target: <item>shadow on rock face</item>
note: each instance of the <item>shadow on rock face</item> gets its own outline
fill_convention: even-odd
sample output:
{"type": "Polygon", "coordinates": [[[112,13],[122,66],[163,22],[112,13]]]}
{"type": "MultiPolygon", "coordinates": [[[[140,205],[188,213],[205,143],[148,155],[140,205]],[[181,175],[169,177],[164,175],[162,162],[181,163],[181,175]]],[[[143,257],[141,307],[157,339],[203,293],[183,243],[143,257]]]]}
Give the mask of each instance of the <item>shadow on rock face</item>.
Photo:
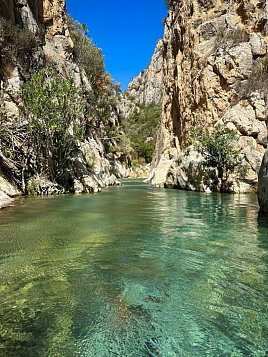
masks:
{"type": "MultiPolygon", "coordinates": [[[[258,217],[258,226],[261,231],[263,228],[268,230],[268,212],[265,212],[261,210],[259,210],[258,217]]],[[[267,241],[268,239],[268,233],[267,235],[267,241]]]]}

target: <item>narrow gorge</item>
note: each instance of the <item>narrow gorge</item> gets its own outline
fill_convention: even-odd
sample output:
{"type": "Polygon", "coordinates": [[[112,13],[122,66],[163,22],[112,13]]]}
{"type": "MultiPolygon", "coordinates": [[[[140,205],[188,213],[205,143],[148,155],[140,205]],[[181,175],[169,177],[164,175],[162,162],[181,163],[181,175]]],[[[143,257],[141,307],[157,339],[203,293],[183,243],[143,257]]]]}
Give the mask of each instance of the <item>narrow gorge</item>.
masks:
{"type": "MultiPolygon", "coordinates": [[[[153,159],[147,155],[147,162],[152,159],[148,180],[153,185],[208,192],[217,191],[240,193],[257,192],[258,175],[267,143],[267,14],[266,1],[239,1],[235,2],[223,1],[204,3],[200,1],[169,1],[163,40],[159,40],[149,66],[131,81],[125,94],[119,95],[102,63],[85,63],[77,34],[84,35],[81,27],[67,19],[64,1],[31,3],[26,1],[8,2],[2,3],[2,38],[1,77],[2,115],[6,126],[15,127],[28,120],[22,112],[25,105],[22,98],[23,83],[31,78],[31,74],[46,66],[55,66],[61,77],[71,78],[86,106],[82,115],[83,136],[78,152],[66,166],[67,176],[64,183],[53,182],[53,178],[34,167],[36,159],[24,149],[20,148],[21,161],[15,168],[12,159],[2,154],[2,198],[28,192],[27,185],[39,192],[96,192],[103,186],[118,183],[117,178],[129,176],[131,161],[130,145],[122,138],[124,118],[128,118],[141,105],[162,106],[161,120],[158,129],[156,143],[153,159]],[[12,24],[19,26],[13,29],[13,43],[8,43],[10,37],[5,31],[7,23],[11,32],[12,24]],[[226,146],[220,147],[221,137],[226,146]],[[93,67],[99,65],[95,74],[93,67]]],[[[127,120],[125,127],[132,125],[127,120]]]]}
{"type": "Polygon", "coordinates": [[[267,129],[268,97],[268,0],[150,0],[125,3],[64,0],[0,0],[0,357],[268,357],[268,351],[268,134],[267,129]],[[138,65],[139,53],[149,58],[147,68],[138,65]],[[151,34],[155,34],[164,30],[163,38],[150,44],[151,34]],[[117,84],[115,73],[124,80],[127,67],[127,81],[117,84]],[[94,42],[98,32],[106,47],[94,42]],[[154,18],[159,19],[158,28],[153,23],[154,18]],[[112,62],[107,58],[111,48],[112,62]],[[98,31],[93,31],[89,18],[98,31]],[[161,13],[166,15],[161,24],[161,13]]]}

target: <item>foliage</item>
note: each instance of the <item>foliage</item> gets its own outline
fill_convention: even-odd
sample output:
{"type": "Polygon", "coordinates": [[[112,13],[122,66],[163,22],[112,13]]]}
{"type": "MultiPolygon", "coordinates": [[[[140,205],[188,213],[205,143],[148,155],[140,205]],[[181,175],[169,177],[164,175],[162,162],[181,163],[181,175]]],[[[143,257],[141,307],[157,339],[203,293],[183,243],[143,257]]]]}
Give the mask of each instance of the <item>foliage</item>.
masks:
{"type": "MultiPolygon", "coordinates": [[[[68,20],[68,25],[71,37],[74,43],[74,49],[73,51],[74,59],[80,68],[84,69],[92,87],[92,91],[87,89],[84,95],[86,104],[85,108],[86,128],[86,134],[91,136],[92,132],[97,133],[101,136],[107,136],[106,131],[116,124],[113,123],[117,120],[113,117],[118,115],[117,111],[118,97],[121,91],[120,84],[116,83],[114,85],[110,75],[105,71],[104,60],[101,50],[91,41],[86,25],[82,24],[74,20],[69,15],[68,20]]],[[[105,146],[111,146],[110,143],[106,139],[105,146]]]]}
{"type": "Polygon", "coordinates": [[[229,170],[233,170],[238,164],[239,160],[239,151],[234,148],[234,142],[236,139],[236,133],[227,129],[220,125],[216,125],[210,132],[208,129],[203,129],[199,138],[200,144],[200,149],[205,158],[206,165],[209,166],[216,167],[220,170],[226,174],[229,170]]]}
{"type": "Polygon", "coordinates": [[[37,47],[38,43],[37,39],[33,33],[29,29],[25,28],[21,28],[9,21],[1,17],[0,18],[0,46],[2,65],[4,67],[8,65],[13,64],[14,65],[16,61],[20,61],[25,66],[25,62],[29,63],[29,56],[33,51],[37,47]]]}
{"type": "Polygon", "coordinates": [[[84,69],[92,85],[93,89],[97,90],[99,86],[101,86],[105,76],[105,72],[104,61],[101,49],[97,47],[95,43],[90,39],[88,30],[85,24],[81,24],[77,21],[68,16],[68,26],[74,45],[73,53],[75,62],[84,69]]]}
{"type": "Polygon", "coordinates": [[[148,163],[151,162],[155,146],[157,125],[158,125],[160,119],[161,109],[159,105],[149,104],[151,105],[144,106],[144,105],[137,108],[131,116],[124,121],[124,129],[134,151],[133,156],[134,159],[143,158],[147,164],[148,163]]]}
{"type": "Polygon", "coordinates": [[[58,181],[63,179],[65,175],[65,170],[69,161],[75,154],[78,148],[78,140],[82,139],[84,133],[83,126],[83,117],[84,103],[80,96],[76,87],[71,79],[65,79],[58,74],[53,68],[45,68],[32,76],[31,80],[26,83],[23,88],[23,99],[27,116],[28,126],[28,132],[33,150],[37,155],[37,165],[39,171],[44,170],[47,176],[58,181]]]}

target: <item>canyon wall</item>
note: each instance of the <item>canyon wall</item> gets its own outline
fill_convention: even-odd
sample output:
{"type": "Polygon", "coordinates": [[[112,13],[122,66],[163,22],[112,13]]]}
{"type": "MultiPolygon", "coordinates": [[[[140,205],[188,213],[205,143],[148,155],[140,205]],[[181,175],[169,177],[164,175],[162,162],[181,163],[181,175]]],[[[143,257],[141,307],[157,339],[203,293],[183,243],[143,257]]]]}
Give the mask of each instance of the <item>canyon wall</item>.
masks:
{"type": "Polygon", "coordinates": [[[218,190],[220,180],[217,169],[205,167],[203,158],[192,143],[193,139],[192,128],[211,128],[221,125],[237,134],[237,139],[234,145],[240,152],[240,163],[243,170],[233,172],[228,178],[228,192],[252,192],[256,190],[259,170],[267,142],[267,123],[268,67],[267,45],[268,15],[267,0],[212,1],[194,0],[170,0],[169,5],[169,12],[165,22],[165,30],[163,42],[163,98],[162,115],[154,157],[149,178],[149,182],[159,186],[174,187],[208,192],[218,190]]]}
{"type": "Polygon", "coordinates": [[[164,50],[163,41],[159,40],[156,46],[155,51],[147,68],[141,72],[138,76],[132,79],[128,86],[126,93],[131,99],[134,103],[147,105],[151,104],[155,104],[159,105],[162,101],[163,85],[163,72],[164,50]]]}
{"type": "MultiPolygon", "coordinates": [[[[31,78],[32,74],[37,72],[45,66],[54,66],[62,77],[72,79],[84,97],[88,95],[90,99],[93,95],[92,85],[84,69],[74,59],[74,46],[68,26],[65,0],[7,0],[0,3],[0,71],[1,119],[15,128],[21,117],[22,101],[21,93],[23,84],[31,78]],[[19,34],[22,38],[15,38],[19,34]]],[[[87,133],[86,139],[79,144],[79,152],[68,170],[74,192],[96,192],[106,185],[118,184],[117,177],[128,175],[128,170],[122,157],[123,153],[117,152],[115,148],[117,144],[114,139],[107,138],[106,131],[111,129],[116,130],[121,121],[118,99],[111,83],[110,92],[114,103],[106,103],[111,113],[108,117],[101,119],[94,117],[93,110],[90,114],[91,129],[87,133]],[[109,146],[114,149],[108,152],[104,148],[109,146]]],[[[23,184],[18,177],[22,174],[17,172],[11,161],[6,158],[1,149],[0,200],[4,205],[10,202],[10,198],[25,193],[23,184]]],[[[47,177],[37,175],[30,179],[28,183],[35,188],[35,193],[42,194],[59,193],[69,191],[54,182],[50,182],[47,177]]]]}

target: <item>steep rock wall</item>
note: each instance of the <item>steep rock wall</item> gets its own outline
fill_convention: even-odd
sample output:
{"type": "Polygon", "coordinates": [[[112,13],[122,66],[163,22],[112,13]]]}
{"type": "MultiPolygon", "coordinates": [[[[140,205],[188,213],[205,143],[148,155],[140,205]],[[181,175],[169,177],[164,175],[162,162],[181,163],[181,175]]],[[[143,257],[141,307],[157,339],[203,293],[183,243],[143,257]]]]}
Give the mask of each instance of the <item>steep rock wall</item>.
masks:
{"type": "Polygon", "coordinates": [[[15,23],[19,25],[25,25],[29,26],[30,24],[32,27],[35,22],[37,31],[43,23],[43,1],[39,0],[33,1],[35,0],[5,0],[0,3],[0,13],[2,17],[15,23]]]}
{"type": "MultiPolygon", "coordinates": [[[[32,70],[36,70],[47,64],[57,64],[58,69],[63,73],[64,67],[78,83],[75,73],[79,73],[79,69],[72,60],[72,52],[73,44],[68,32],[66,13],[66,6],[64,0],[40,0],[36,1],[30,0],[18,0],[14,1],[8,0],[1,5],[0,14],[3,18],[15,24],[20,28],[29,30],[35,37],[36,43],[34,49],[20,58],[13,48],[13,61],[9,61],[7,71],[2,63],[3,72],[1,85],[2,89],[3,100],[7,108],[7,113],[10,118],[14,118],[19,115],[19,95],[23,82],[28,79],[32,70]]],[[[19,46],[15,42],[10,46],[19,46]]]]}
{"type": "MultiPolygon", "coordinates": [[[[163,92],[163,110],[154,159],[151,168],[149,181],[158,186],[171,186],[194,190],[198,190],[215,189],[211,177],[216,173],[206,172],[196,151],[186,157],[185,151],[191,139],[191,127],[211,127],[220,123],[236,132],[239,137],[237,145],[241,152],[241,161],[247,170],[242,178],[237,175],[230,178],[230,191],[237,192],[255,191],[257,184],[257,176],[267,141],[267,85],[268,81],[267,68],[267,32],[268,26],[267,1],[251,1],[247,0],[233,1],[171,0],[169,12],[166,22],[164,35],[163,92]]],[[[186,150],[193,151],[193,147],[186,150]]]]}
{"type": "MultiPolygon", "coordinates": [[[[76,85],[86,92],[93,90],[84,70],[75,63],[73,56],[73,42],[70,35],[67,23],[66,6],[65,0],[6,0],[0,3],[0,16],[23,29],[27,29],[33,34],[35,43],[33,48],[19,58],[17,49],[11,44],[11,57],[6,59],[5,54],[2,50],[0,37],[0,77],[1,111],[4,110],[7,120],[15,125],[20,115],[21,99],[21,89],[24,82],[30,78],[31,74],[40,69],[45,65],[51,65],[56,66],[58,71],[64,76],[73,78],[76,85]]],[[[80,144],[80,153],[74,161],[70,170],[74,180],[74,192],[96,192],[105,186],[119,183],[116,177],[110,172],[116,172],[120,176],[128,175],[127,169],[120,163],[120,153],[115,154],[119,161],[112,154],[106,155],[103,141],[99,137],[100,133],[93,130],[88,136],[87,141],[80,144]],[[94,162],[91,161],[94,156],[94,162]]],[[[0,200],[4,205],[10,203],[10,197],[17,196],[21,193],[12,180],[12,166],[9,172],[0,172],[0,200]]],[[[65,191],[59,185],[48,181],[43,177],[35,177],[33,184],[39,194],[57,193],[65,191]]],[[[111,117],[99,124],[102,128],[119,125],[120,117],[118,109],[115,104],[111,117]]]]}
{"type": "Polygon", "coordinates": [[[148,105],[149,104],[161,104],[162,98],[163,88],[163,60],[164,62],[163,53],[164,48],[162,39],[157,44],[155,50],[148,67],[140,73],[137,77],[133,78],[128,87],[126,93],[132,98],[135,103],[148,105]]]}

